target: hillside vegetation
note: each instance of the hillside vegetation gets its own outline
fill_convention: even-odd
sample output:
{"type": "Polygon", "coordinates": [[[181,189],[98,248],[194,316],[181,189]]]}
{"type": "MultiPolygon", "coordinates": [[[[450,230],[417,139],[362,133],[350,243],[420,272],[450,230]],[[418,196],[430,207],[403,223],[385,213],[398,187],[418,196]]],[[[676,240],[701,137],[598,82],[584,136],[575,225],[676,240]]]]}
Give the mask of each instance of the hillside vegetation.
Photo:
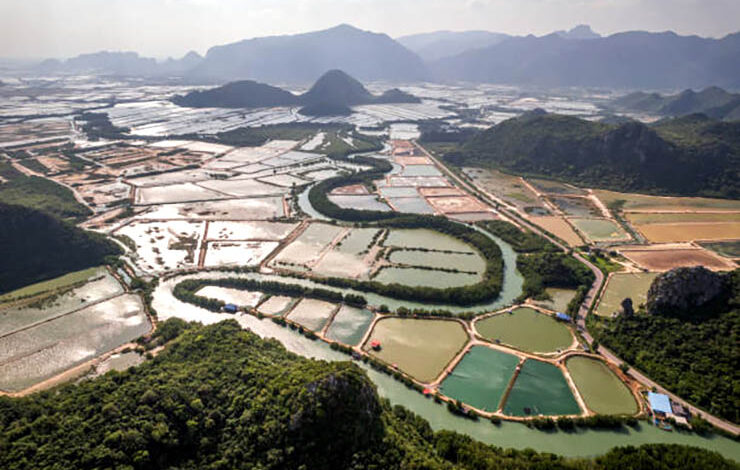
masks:
{"type": "Polygon", "coordinates": [[[457,166],[475,166],[501,169],[519,174],[535,175],[563,180],[576,184],[624,191],[734,198],[740,197],[740,123],[719,122],[700,115],[693,115],[663,122],[650,126],[637,122],[629,122],[617,125],[586,121],[575,117],[552,114],[539,110],[505,121],[470,138],[457,151],[449,152],[444,159],[457,166]]]}
{"type": "Polygon", "coordinates": [[[0,257],[2,264],[0,271],[0,293],[7,292],[23,286],[62,275],[69,272],[103,264],[107,257],[120,254],[120,248],[102,235],[82,230],[67,222],[58,219],[46,213],[26,207],[0,203],[0,257]]]}
{"type": "Polygon", "coordinates": [[[714,414],[736,423],[740,422],[740,372],[736,366],[740,361],[740,269],[721,276],[721,288],[717,293],[713,287],[715,280],[686,268],[680,268],[659,276],[653,281],[648,298],[649,310],[632,316],[621,316],[613,320],[600,318],[589,328],[597,339],[626,361],[678,395],[714,414]],[[714,295],[705,295],[705,290],[712,290],[714,295]]]}
{"type": "Polygon", "coordinates": [[[17,170],[8,162],[0,161],[0,203],[20,205],[36,209],[42,210],[61,218],[79,221],[91,214],[90,210],[76,200],[71,190],[63,186],[41,177],[27,176],[17,170]]]}
{"type": "Polygon", "coordinates": [[[709,87],[698,92],[688,89],[678,94],[672,95],[662,95],[655,93],[635,92],[616,99],[611,102],[609,106],[621,110],[642,112],[665,116],[681,116],[698,113],[703,113],[712,118],[730,121],[740,120],[740,94],[731,93],[717,87],[709,87]]]}
{"type": "Polygon", "coordinates": [[[652,445],[636,448],[618,448],[595,460],[569,460],[532,451],[502,450],[449,431],[434,432],[425,420],[378,397],[374,386],[360,368],[348,362],[330,363],[306,359],[286,351],[276,340],[263,340],[231,320],[202,328],[172,318],[160,327],[157,334],[166,339],[176,338],[156,358],[126,372],[111,372],[99,378],[19,399],[0,397],[0,467],[8,470],[65,468],[190,469],[461,469],[569,469],[658,468],[666,470],[684,468],[722,470],[737,467],[714,452],[680,446],[652,445]]]}
{"type": "Polygon", "coordinates": [[[181,106],[192,107],[213,107],[236,108],[287,106],[302,106],[300,114],[322,116],[351,114],[351,106],[377,103],[419,103],[419,99],[398,89],[391,89],[378,96],[373,95],[359,81],[340,70],[330,70],[319,78],[307,92],[297,95],[279,88],[249,80],[229,83],[225,85],[211,89],[191,92],[186,95],[173,97],[173,102],[181,106]]]}

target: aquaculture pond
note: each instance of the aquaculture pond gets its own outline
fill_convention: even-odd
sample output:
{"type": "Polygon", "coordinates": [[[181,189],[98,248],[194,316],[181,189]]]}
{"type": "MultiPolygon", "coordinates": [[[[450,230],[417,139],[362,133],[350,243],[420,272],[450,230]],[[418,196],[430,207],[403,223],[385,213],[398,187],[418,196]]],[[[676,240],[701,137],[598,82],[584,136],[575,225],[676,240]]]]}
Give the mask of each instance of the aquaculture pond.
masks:
{"type": "Polygon", "coordinates": [[[353,346],[358,345],[364,336],[373,319],[373,313],[367,310],[346,305],[342,305],[340,309],[335,316],[326,333],[327,338],[353,346]]]}
{"type": "MultiPolygon", "coordinates": [[[[376,371],[361,362],[356,362],[368,375],[377,387],[380,395],[390,400],[392,404],[402,405],[426,419],[434,430],[452,430],[472,437],[483,442],[505,448],[533,448],[542,452],[549,452],[571,457],[583,457],[603,454],[614,446],[639,445],[650,443],[668,443],[698,446],[719,452],[729,458],[740,460],[740,444],[720,436],[702,437],[694,434],[668,433],[657,428],[643,423],[636,429],[627,428],[618,431],[583,429],[570,433],[545,433],[517,423],[504,422],[499,426],[493,426],[486,420],[474,421],[451,414],[445,407],[411,389],[384,373],[376,371]]],[[[346,361],[350,359],[347,355],[331,350],[327,344],[307,339],[291,329],[280,327],[268,319],[260,320],[250,315],[231,316],[208,311],[193,305],[180,302],[172,296],[171,289],[178,281],[193,277],[189,275],[175,278],[160,283],[154,294],[154,305],[163,321],[172,316],[208,324],[228,319],[235,319],[244,327],[265,338],[277,338],[288,350],[306,357],[334,361],[346,361]]],[[[200,273],[194,277],[223,277],[223,273],[200,273]]]]}
{"type": "Polygon", "coordinates": [[[481,275],[458,272],[450,272],[431,269],[414,268],[392,267],[383,267],[373,279],[375,281],[387,284],[391,284],[396,283],[408,286],[421,286],[439,288],[443,288],[458,287],[475,284],[482,279],[481,275]]]}
{"type": "Polygon", "coordinates": [[[260,304],[257,309],[261,313],[269,315],[276,315],[281,316],[291,309],[291,307],[299,300],[292,297],[277,295],[279,296],[272,296],[260,304]]]}
{"type": "Polygon", "coordinates": [[[396,364],[398,368],[423,382],[431,382],[435,380],[448,364],[462,349],[468,341],[468,336],[461,324],[455,321],[393,318],[387,318],[377,321],[370,336],[363,348],[387,363],[392,365],[396,364]],[[379,342],[379,349],[375,350],[371,347],[374,341],[379,342]]]}
{"type": "Polygon", "coordinates": [[[321,331],[337,308],[335,304],[315,299],[304,298],[296,305],[288,315],[287,318],[299,324],[308,329],[316,332],[321,331]]]}
{"type": "Polygon", "coordinates": [[[382,211],[387,212],[392,210],[387,204],[378,200],[377,196],[373,195],[329,195],[328,197],[330,201],[343,208],[373,211],[382,211]]]}
{"type": "Polygon", "coordinates": [[[604,242],[629,239],[629,235],[615,222],[608,219],[582,218],[574,218],[570,221],[589,239],[595,242],[604,242]]]}
{"type": "Polygon", "coordinates": [[[573,336],[570,330],[563,323],[559,322],[552,317],[538,312],[532,308],[522,307],[509,312],[500,313],[483,319],[475,323],[475,328],[477,332],[487,339],[503,343],[525,351],[547,353],[568,348],[573,342],[573,336]]]}
{"type": "Polygon", "coordinates": [[[601,361],[581,356],[577,356],[567,359],[566,366],[579,392],[589,409],[600,414],[634,414],[639,410],[632,394],[623,382],[601,361]]]}
{"type": "Polygon", "coordinates": [[[419,214],[434,214],[434,209],[423,197],[399,197],[397,198],[388,198],[389,203],[397,212],[419,214]]]}
{"type": "Polygon", "coordinates": [[[517,356],[483,346],[473,346],[453,370],[444,380],[441,385],[440,390],[444,395],[463,402],[481,410],[494,412],[498,409],[504,393],[510,381],[519,360],[517,356]]]}
{"type": "Polygon", "coordinates": [[[504,413],[511,416],[550,415],[573,415],[582,413],[560,369],[549,363],[530,359],[524,362],[504,405],[504,413]]]}
{"type": "Polygon", "coordinates": [[[392,229],[385,241],[384,245],[405,248],[421,248],[429,250],[467,252],[475,252],[474,248],[462,241],[455,238],[436,231],[425,229],[392,229]]]}
{"type": "Polygon", "coordinates": [[[454,253],[432,252],[413,250],[395,250],[391,254],[388,260],[395,264],[401,264],[413,266],[420,266],[434,268],[453,269],[470,272],[483,273],[485,269],[485,260],[477,253],[454,253]]]}

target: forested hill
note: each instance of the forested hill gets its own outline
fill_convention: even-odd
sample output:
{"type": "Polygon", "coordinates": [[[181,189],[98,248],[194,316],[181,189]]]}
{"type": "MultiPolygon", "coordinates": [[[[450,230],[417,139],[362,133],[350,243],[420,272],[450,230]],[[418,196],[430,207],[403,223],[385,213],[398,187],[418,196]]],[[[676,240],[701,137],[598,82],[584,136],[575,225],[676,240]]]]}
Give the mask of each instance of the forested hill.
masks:
{"type": "Polygon", "coordinates": [[[99,234],[85,231],[44,212],[25,207],[0,203],[0,258],[3,262],[0,266],[0,294],[25,285],[56,277],[69,272],[103,264],[107,256],[120,254],[120,248],[114,243],[99,234]]]}
{"type": "Polygon", "coordinates": [[[574,117],[552,114],[538,110],[503,122],[468,139],[459,151],[452,152],[445,157],[450,163],[460,166],[494,167],[521,174],[539,175],[588,186],[626,191],[733,198],[740,198],[740,122],[720,122],[701,115],[692,115],[662,122],[649,126],[635,121],[617,125],[587,121],[574,117]]]}
{"type": "Polygon", "coordinates": [[[421,99],[397,89],[391,89],[376,97],[367,90],[361,82],[340,70],[329,70],[319,78],[307,92],[301,95],[295,95],[288,91],[265,84],[252,81],[241,81],[206,90],[191,92],[183,96],[175,96],[172,101],[180,106],[193,107],[212,107],[235,108],[303,105],[302,114],[315,115],[351,114],[350,106],[369,104],[392,103],[418,103],[421,99]]]}
{"type": "Polygon", "coordinates": [[[264,341],[230,320],[206,327],[189,325],[175,318],[159,326],[157,334],[164,338],[179,337],[154,359],[124,373],[112,372],[100,378],[19,399],[0,397],[0,466],[5,470],[66,468],[191,469],[459,469],[463,470],[524,469],[572,469],[659,468],[665,470],[682,468],[723,470],[737,467],[716,453],[688,447],[657,445],[616,449],[595,460],[567,460],[548,454],[495,448],[451,432],[433,432],[426,421],[400,407],[393,407],[378,397],[374,386],[358,367],[348,362],[328,363],[306,359],[289,353],[275,340],[264,341]]]}

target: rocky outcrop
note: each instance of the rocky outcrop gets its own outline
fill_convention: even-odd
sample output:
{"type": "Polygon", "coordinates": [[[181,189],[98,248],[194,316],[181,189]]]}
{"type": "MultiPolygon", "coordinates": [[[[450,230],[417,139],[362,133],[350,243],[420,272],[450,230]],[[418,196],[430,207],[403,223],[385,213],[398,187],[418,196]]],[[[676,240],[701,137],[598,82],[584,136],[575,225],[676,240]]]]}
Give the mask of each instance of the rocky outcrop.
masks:
{"type": "Polygon", "coordinates": [[[648,313],[655,315],[674,316],[692,316],[695,312],[707,306],[726,294],[730,286],[726,275],[714,272],[700,266],[696,267],[677,268],[662,274],[654,280],[648,292],[646,305],[648,313]]]}

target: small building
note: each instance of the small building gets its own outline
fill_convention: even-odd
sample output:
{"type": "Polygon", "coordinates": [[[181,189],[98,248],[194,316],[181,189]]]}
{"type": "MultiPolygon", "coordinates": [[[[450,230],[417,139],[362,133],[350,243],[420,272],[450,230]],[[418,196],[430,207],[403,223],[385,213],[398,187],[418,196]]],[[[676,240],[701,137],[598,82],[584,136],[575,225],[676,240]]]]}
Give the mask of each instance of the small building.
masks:
{"type": "Polygon", "coordinates": [[[223,310],[227,313],[235,314],[238,310],[238,307],[234,304],[226,304],[223,308],[223,310]]]}
{"type": "Polygon", "coordinates": [[[667,395],[659,393],[652,392],[648,392],[648,399],[651,409],[654,414],[659,416],[672,415],[673,411],[671,405],[670,399],[667,395]]]}
{"type": "Polygon", "coordinates": [[[372,340],[374,341],[371,341],[370,345],[373,350],[377,351],[381,349],[381,345],[380,341],[376,340],[372,340]]]}
{"type": "Polygon", "coordinates": [[[570,316],[566,314],[561,312],[557,312],[555,315],[556,319],[560,321],[567,322],[571,322],[572,320],[572,318],[570,316]]]}

